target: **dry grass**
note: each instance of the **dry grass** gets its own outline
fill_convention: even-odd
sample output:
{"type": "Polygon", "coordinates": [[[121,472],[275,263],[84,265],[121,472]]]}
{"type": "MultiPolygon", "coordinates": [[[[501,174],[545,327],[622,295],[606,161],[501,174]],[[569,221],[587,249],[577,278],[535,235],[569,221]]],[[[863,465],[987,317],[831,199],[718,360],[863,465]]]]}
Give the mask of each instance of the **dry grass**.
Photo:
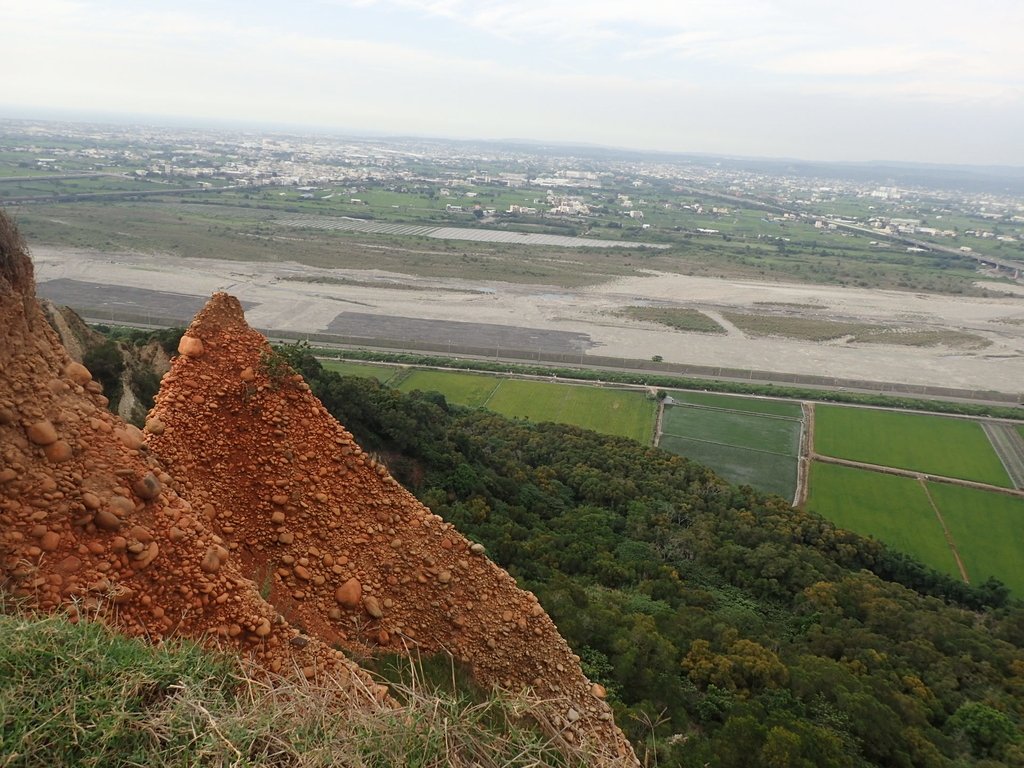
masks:
{"type": "Polygon", "coordinates": [[[881,344],[923,347],[941,346],[959,349],[980,349],[991,345],[990,341],[974,334],[950,329],[921,329],[888,326],[866,323],[849,322],[783,315],[765,315],[731,312],[724,312],[723,316],[745,333],[755,337],[774,336],[817,342],[844,340],[849,343],[881,344]]]}
{"type": "Polygon", "coordinates": [[[680,331],[725,334],[725,329],[707,315],[698,310],[686,308],[629,306],[615,313],[618,315],[638,320],[657,323],[680,331]]]}
{"type": "Polygon", "coordinates": [[[489,694],[478,702],[463,694],[438,691],[424,684],[414,667],[391,687],[401,704],[394,709],[368,710],[346,706],[337,686],[284,677],[268,677],[265,671],[183,641],[157,647],[119,635],[92,621],[73,624],[60,616],[0,615],[0,766],[6,768],[44,766],[268,766],[298,768],[414,766],[418,768],[511,768],[515,766],[561,766],[573,768],[597,764],[585,755],[569,758],[560,750],[557,730],[536,717],[537,702],[528,698],[489,694]]]}

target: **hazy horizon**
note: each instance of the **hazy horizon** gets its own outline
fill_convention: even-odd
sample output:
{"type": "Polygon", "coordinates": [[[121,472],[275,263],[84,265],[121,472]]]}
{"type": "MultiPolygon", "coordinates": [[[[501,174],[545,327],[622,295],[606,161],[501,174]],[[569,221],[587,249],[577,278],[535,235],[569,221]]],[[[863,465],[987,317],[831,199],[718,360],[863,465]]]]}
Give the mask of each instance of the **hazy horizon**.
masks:
{"type": "Polygon", "coordinates": [[[910,162],[949,165],[1024,166],[1024,52],[1017,39],[1024,26],[1024,8],[1005,0],[990,0],[983,12],[948,2],[868,0],[853,18],[804,0],[616,3],[568,0],[555,6],[536,0],[508,3],[485,0],[312,0],[287,5],[229,1],[131,4],[120,0],[39,0],[31,6],[0,0],[9,38],[1,58],[20,75],[5,82],[8,117],[55,119],[52,113],[136,116],[148,122],[209,123],[242,127],[461,140],[549,142],[647,151],[829,162],[910,162]]]}

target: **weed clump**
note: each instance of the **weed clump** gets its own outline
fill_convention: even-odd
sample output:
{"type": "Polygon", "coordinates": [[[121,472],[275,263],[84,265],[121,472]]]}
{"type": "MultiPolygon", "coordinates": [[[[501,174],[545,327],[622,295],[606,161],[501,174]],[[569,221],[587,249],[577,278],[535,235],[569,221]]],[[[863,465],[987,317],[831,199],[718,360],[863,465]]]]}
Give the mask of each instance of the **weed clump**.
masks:
{"type": "Polygon", "coordinates": [[[571,762],[556,747],[556,735],[531,719],[532,702],[494,693],[481,698],[456,691],[449,693],[423,683],[422,674],[410,668],[390,682],[401,706],[375,711],[348,705],[330,681],[317,684],[290,677],[272,677],[233,656],[212,651],[182,640],[155,646],[118,634],[95,622],[72,623],[61,615],[42,617],[0,613],[0,765],[9,768],[64,766],[286,766],[298,768],[413,766],[424,768],[499,768],[524,765],[574,768],[586,765],[585,755],[571,762]]]}

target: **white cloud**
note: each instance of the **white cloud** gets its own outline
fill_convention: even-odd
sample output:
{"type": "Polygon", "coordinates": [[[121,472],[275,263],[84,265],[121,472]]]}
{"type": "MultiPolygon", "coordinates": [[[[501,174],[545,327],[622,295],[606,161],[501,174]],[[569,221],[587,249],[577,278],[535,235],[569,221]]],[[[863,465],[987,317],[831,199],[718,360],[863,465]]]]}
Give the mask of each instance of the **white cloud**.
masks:
{"type": "Polygon", "coordinates": [[[662,68],[661,76],[683,79],[712,74],[707,68],[713,64],[738,74],[745,72],[762,82],[774,76],[802,79],[818,88],[826,78],[838,78],[837,93],[847,92],[849,78],[872,78],[889,88],[893,78],[907,78],[917,91],[955,99],[966,93],[991,91],[979,79],[1021,83],[1024,76],[1024,47],[1019,43],[1024,24],[1024,5],[1008,0],[990,0],[980,6],[946,0],[863,0],[855,5],[824,4],[805,0],[639,0],[630,3],[595,0],[516,0],[376,0],[375,6],[390,7],[472,29],[477,34],[514,41],[523,47],[573,46],[559,54],[577,63],[585,56],[587,67],[613,69],[616,62],[662,68]]]}
{"type": "MultiPolygon", "coordinates": [[[[916,151],[911,141],[888,153],[874,148],[900,133],[937,136],[919,144],[955,149],[957,138],[977,129],[971,110],[1007,125],[1019,125],[1024,108],[1024,54],[1017,40],[1024,23],[1024,9],[991,0],[989,16],[940,0],[863,1],[840,15],[811,0],[654,1],[548,0],[321,0],[284,6],[254,0],[243,15],[230,5],[189,1],[118,4],[101,0],[0,0],[6,35],[0,63],[8,73],[0,99],[12,104],[323,124],[347,128],[493,137],[521,136],[691,150],[846,157],[866,146],[878,157],[916,151]]],[[[1020,158],[1019,141],[991,148],[1020,158]]]]}

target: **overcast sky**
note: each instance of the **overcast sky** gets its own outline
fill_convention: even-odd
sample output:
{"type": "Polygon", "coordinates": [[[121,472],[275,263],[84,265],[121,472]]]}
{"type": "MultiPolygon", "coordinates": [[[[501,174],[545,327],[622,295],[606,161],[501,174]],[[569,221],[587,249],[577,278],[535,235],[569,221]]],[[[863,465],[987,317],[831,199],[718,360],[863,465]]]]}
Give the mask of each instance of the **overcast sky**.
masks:
{"type": "Polygon", "coordinates": [[[1018,0],[654,0],[409,0],[155,0],[1,0],[0,106],[19,117],[53,109],[299,125],[337,129],[466,138],[531,138],[652,149],[833,160],[885,160],[1024,165],[1024,2],[1018,0]]]}

